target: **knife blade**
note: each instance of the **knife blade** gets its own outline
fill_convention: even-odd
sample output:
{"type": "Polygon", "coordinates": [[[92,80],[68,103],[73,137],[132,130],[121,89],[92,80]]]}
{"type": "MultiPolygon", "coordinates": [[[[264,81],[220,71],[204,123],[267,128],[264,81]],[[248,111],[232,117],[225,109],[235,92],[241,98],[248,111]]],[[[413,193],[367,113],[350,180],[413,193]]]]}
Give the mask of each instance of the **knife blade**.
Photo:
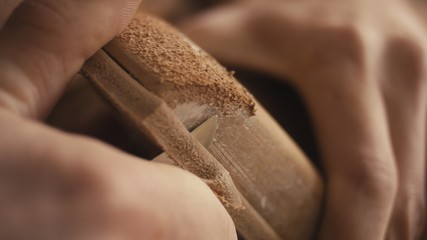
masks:
{"type": "MultiPolygon", "coordinates": [[[[192,131],[191,130],[191,135],[206,148],[207,147],[209,146],[212,141],[218,127],[218,116],[214,115],[202,123],[192,131]]],[[[177,165],[175,161],[169,157],[169,155],[165,152],[164,152],[159,155],[150,161],[153,161],[151,162],[163,163],[173,165],[177,165]]]]}

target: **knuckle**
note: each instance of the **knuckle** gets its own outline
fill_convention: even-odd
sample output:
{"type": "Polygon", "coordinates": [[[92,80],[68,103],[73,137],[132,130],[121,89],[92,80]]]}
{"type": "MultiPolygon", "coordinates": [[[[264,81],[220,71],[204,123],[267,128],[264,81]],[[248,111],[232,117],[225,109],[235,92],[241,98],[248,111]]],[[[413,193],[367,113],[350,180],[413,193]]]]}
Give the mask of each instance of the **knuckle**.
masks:
{"type": "Polygon", "coordinates": [[[252,33],[251,37],[260,43],[265,48],[265,52],[269,52],[271,57],[280,61],[287,67],[291,78],[299,78],[304,77],[308,79],[318,79],[319,74],[323,75],[332,76],[340,75],[339,77],[351,75],[358,79],[365,79],[361,76],[365,71],[366,57],[371,47],[373,47],[369,33],[359,23],[344,21],[320,20],[316,21],[295,16],[291,13],[284,14],[280,8],[273,9],[269,8],[259,8],[251,12],[252,14],[247,25],[252,33]]]}
{"type": "Polygon", "coordinates": [[[387,155],[374,155],[366,156],[361,157],[362,161],[357,161],[356,164],[350,164],[346,172],[347,176],[345,176],[349,182],[351,186],[368,198],[375,200],[391,202],[395,198],[398,186],[397,181],[397,174],[392,159],[385,157],[387,155]]]}
{"type": "Polygon", "coordinates": [[[359,51],[363,50],[366,40],[365,39],[365,35],[361,28],[354,24],[342,25],[334,25],[330,24],[325,27],[322,30],[328,33],[327,37],[328,42],[332,47],[338,44],[338,47],[342,46],[346,48],[345,50],[349,49],[353,52],[359,51]]]}
{"type": "MultiPolygon", "coordinates": [[[[360,27],[353,25],[338,26],[334,25],[325,25],[327,26],[317,27],[310,32],[312,43],[308,44],[305,48],[301,50],[300,55],[304,58],[300,60],[304,63],[304,67],[308,69],[312,69],[314,74],[321,77],[323,76],[327,79],[334,81],[338,78],[342,79],[350,77],[360,82],[367,78],[363,75],[366,73],[366,57],[370,47],[370,42],[360,27]]],[[[320,77],[310,77],[317,80],[320,77]]]]}
{"type": "Polygon", "coordinates": [[[319,42],[323,45],[319,47],[324,58],[323,61],[330,62],[337,64],[349,64],[354,67],[361,71],[363,67],[363,63],[366,46],[366,41],[363,33],[358,27],[353,25],[348,26],[330,26],[325,29],[319,29],[319,36],[321,36],[321,41],[319,42]]]}
{"type": "Polygon", "coordinates": [[[415,38],[407,36],[395,36],[386,40],[383,56],[384,64],[384,71],[388,80],[408,88],[411,90],[415,90],[420,89],[425,82],[425,78],[426,50],[420,42],[415,38]]]}

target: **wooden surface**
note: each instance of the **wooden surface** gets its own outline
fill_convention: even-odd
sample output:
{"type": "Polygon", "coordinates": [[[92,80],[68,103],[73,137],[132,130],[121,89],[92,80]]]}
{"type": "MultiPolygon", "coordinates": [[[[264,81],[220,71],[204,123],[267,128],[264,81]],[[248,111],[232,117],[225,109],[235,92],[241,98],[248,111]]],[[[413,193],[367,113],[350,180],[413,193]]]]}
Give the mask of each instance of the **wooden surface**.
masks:
{"type": "MultiPolygon", "coordinates": [[[[139,16],[121,36],[111,42],[105,49],[106,53],[128,73],[136,81],[165,104],[158,104],[150,100],[136,104],[134,111],[142,111],[141,119],[155,116],[160,106],[173,114],[173,119],[178,120],[182,126],[176,128],[193,129],[211,116],[217,115],[219,127],[203,158],[211,158],[220,165],[217,169],[223,168],[221,177],[230,174],[233,187],[221,185],[219,187],[231,192],[231,198],[223,202],[234,219],[238,229],[246,239],[273,239],[276,234],[283,239],[310,239],[316,227],[322,201],[323,185],[319,176],[304,154],[272,118],[231,75],[190,41],[160,21],[144,16],[139,16]],[[228,200],[236,201],[235,196],[240,195],[243,208],[226,206],[228,200]],[[268,226],[253,226],[265,224],[268,226]]],[[[110,72],[111,68],[103,65],[109,57],[99,52],[83,69],[91,80],[110,78],[111,82],[123,80],[124,76],[115,76],[110,72]]],[[[162,124],[156,124],[161,120],[158,116],[145,127],[133,125],[149,139],[156,142],[168,153],[173,154],[174,149],[165,149],[174,144],[161,142],[156,136],[156,131],[161,131],[163,140],[177,138],[175,129],[161,129],[162,124]],[[156,130],[150,126],[161,128],[156,130]]],[[[185,155],[174,154],[177,162],[188,161],[195,166],[206,167],[197,163],[200,159],[190,152],[185,155]]],[[[114,88],[103,92],[114,106],[125,115],[122,107],[107,97],[114,88]]],[[[213,189],[221,199],[223,189],[213,189]]],[[[201,169],[188,169],[200,176],[201,169]]],[[[190,133],[181,130],[178,132],[184,136],[190,133]]],[[[202,148],[195,152],[205,152],[202,148]]]]}

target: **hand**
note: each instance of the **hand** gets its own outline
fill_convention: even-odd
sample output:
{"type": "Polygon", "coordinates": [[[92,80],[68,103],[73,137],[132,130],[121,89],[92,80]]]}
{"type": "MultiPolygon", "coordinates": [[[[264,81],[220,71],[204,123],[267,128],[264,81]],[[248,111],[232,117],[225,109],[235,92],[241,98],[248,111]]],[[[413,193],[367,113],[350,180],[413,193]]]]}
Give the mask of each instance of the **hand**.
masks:
{"type": "Polygon", "coordinates": [[[7,239],[236,239],[233,223],[223,207],[210,190],[201,180],[189,173],[174,167],[142,161],[95,140],[58,131],[36,121],[46,116],[71,78],[79,69],[85,60],[125,27],[138,5],[138,0],[48,0],[14,1],[0,0],[0,7],[0,174],[0,239],[7,239]]]}
{"type": "Polygon", "coordinates": [[[427,27],[408,2],[396,0],[353,0],[297,1],[281,0],[255,1],[238,1],[192,18],[182,27],[193,40],[223,61],[238,66],[248,67],[271,73],[290,81],[299,90],[309,109],[316,131],[316,135],[320,148],[327,181],[327,193],[324,213],[319,234],[321,239],[420,239],[426,222],[426,187],[427,45],[427,27]]]}

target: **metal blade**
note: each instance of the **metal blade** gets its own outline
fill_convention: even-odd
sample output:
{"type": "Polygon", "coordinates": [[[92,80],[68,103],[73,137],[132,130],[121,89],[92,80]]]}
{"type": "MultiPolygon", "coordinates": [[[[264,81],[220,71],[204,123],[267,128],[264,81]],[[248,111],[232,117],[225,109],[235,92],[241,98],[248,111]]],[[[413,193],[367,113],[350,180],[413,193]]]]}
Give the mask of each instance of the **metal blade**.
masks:
{"type": "Polygon", "coordinates": [[[207,120],[201,124],[191,132],[191,135],[201,143],[204,147],[208,147],[212,141],[213,138],[216,132],[218,125],[218,117],[215,115],[207,120]]]}
{"type": "MultiPolygon", "coordinates": [[[[199,142],[205,147],[208,147],[212,141],[213,138],[216,132],[218,125],[218,117],[215,115],[207,120],[201,124],[191,132],[191,135],[199,142]]],[[[176,163],[169,157],[167,153],[164,152],[152,160],[154,162],[166,163],[167,164],[176,165],[176,163]]]]}

